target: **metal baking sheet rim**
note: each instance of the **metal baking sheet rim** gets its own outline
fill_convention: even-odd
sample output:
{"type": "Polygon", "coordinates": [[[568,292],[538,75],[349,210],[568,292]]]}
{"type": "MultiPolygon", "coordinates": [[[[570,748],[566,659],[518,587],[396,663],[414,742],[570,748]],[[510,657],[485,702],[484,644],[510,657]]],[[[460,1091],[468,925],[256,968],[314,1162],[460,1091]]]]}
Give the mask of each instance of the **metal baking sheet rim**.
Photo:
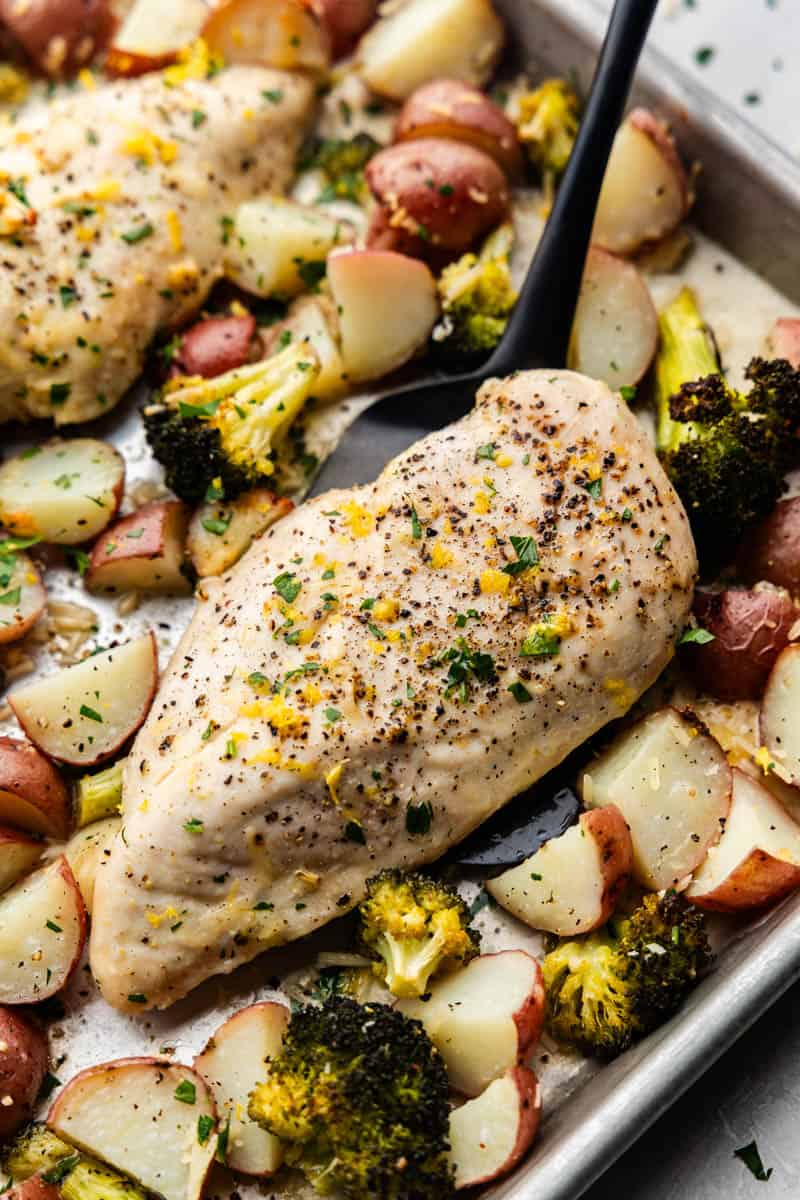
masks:
{"type": "MultiPolygon", "coordinates": [[[[507,1180],[489,1191],[493,1200],[575,1200],[800,977],[800,896],[791,897],[775,908],[726,948],[723,960],[695,992],[679,1015],[637,1048],[596,1074],[543,1121],[543,1134],[532,1157],[507,1180]]],[[[661,100],[670,111],[682,114],[687,124],[765,191],[800,230],[800,167],[775,144],[650,47],[644,53],[637,88],[661,100]]],[[[498,0],[510,24],[519,24],[524,9],[543,18],[584,45],[597,49],[608,17],[600,6],[580,0],[498,0]]],[[[775,284],[788,291],[784,278],[775,284]]],[[[522,37],[527,50],[538,54],[522,37]]]]}

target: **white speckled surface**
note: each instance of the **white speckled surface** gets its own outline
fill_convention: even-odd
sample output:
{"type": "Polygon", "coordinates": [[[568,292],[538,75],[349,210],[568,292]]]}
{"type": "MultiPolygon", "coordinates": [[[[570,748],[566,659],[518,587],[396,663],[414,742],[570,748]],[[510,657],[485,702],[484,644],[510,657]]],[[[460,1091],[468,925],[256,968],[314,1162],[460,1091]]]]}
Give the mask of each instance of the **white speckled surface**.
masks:
{"type": "MultiPolygon", "coordinates": [[[[585,1200],[605,1200],[622,1195],[629,1200],[732,1200],[795,1200],[800,1194],[800,1147],[796,1118],[800,1105],[800,987],[793,988],[586,1194],[585,1200]],[[734,1150],[756,1139],[765,1167],[773,1169],[768,1183],[759,1182],[734,1155],[734,1150]]],[[[800,0],[662,0],[652,37],[677,64],[690,71],[794,155],[800,158],[800,0]]]]}

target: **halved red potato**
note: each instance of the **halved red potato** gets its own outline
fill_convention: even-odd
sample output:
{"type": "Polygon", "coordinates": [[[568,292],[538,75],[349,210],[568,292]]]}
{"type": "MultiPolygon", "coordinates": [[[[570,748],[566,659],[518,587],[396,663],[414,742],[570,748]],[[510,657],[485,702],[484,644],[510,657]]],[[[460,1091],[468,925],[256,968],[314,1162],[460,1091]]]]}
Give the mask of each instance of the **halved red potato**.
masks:
{"type": "Polygon", "coordinates": [[[187,541],[187,553],[200,578],[220,575],[230,568],[245,552],[256,538],[294,507],[293,502],[266,489],[254,489],[229,502],[222,501],[205,503],[196,510],[190,522],[187,541]]]}
{"type": "Polygon", "coordinates": [[[312,12],[299,0],[218,0],[207,19],[201,33],[212,52],[221,55],[226,64],[251,63],[289,70],[325,70],[330,63],[330,47],[328,35],[312,12]]]}
{"type": "Polygon", "coordinates": [[[2,583],[0,587],[0,645],[21,639],[33,626],[45,610],[47,596],[38,571],[32,559],[18,550],[11,553],[12,566],[1,569],[2,583]]]}
{"type": "Polygon", "coordinates": [[[656,890],[676,886],[699,866],[711,845],[718,840],[730,807],[732,782],[728,760],[718,743],[709,734],[671,708],[662,709],[622,732],[612,745],[583,772],[580,782],[583,803],[588,810],[615,803],[629,827],[633,851],[633,877],[642,885],[656,890]]]}
{"type": "Polygon", "coordinates": [[[787,591],[760,584],[755,590],[729,588],[715,592],[699,590],[694,594],[693,611],[699,626],[713,636],[713,641],[687,643],[681,647],[682,659],[700,690],[725,701],[760,698],[779,652],[788,644],[790,632],[800,615],[787,591]]]}
{"type": "Polygon", "coordinates": [[[64,77],[87,65],[106,45],[116,25],[111,0],[7,0],[0,0],[0,20],[39,70],[52,77],[64,77]]]}
{"type": "Polygon", "coordinates": [[[125,592],[133,591],[179,595],[192,593],[192,585],[183,570],[185,544],[189,519],[187,507],[179,499],[153,502],[112,524],[94,544],[84,582],[91,592],[125,592]]]}
{"type": "Polygon", "coordinates": [[[149,633],[124,645],[94,654],[76,665],[14,690],[8,698],[17,720],[35,745],[51,758],[77,766],[92,766],[114,756],[144,721],[156,690],[158,674],[157,649],[153,634],[149,633]]]}
{"type": "Polygon", "coordinates": [[[535,1074],[527,1066],[513,1066],[493,1082],[477,1097],[468,1101],[451,1113],[449,1130],[450,1150],[449,1158],[454,1170],[455,1190],[486,1184],[508,1174],[527,1152],[534,1141],[541,1118],[541,1090],[535,1074]]]}
{"type": "Polygon", "coordinates": [[[632,847],[627,825],[619,810],[612,804],[580,815],[578,823],[560,836],[548,840],[528,859],[486,883],[486,889],[502,907],[533,928],[565,936],[587,933],[605,923],[613,912],[616,900],[630,873],[632,864],[632,847]]]}
{"type": "Polygon", "coordinates": [[[507,175],[515,179],[523,172],[523,158],[515,127],[500,107],[492,102],[484,92],[468,83],[453,79],[438,79],[422,85],[410,96],[400,111],[395,128],[396,141],[424,138],[448,139],[467,142],[494,159],[507,175]]]}
{"type": "Polygon", "coordinates": [[[106,73],[121,76],[134,76],[166,67],[175,61],[180,50],[199,37],[208,14],[209,0],[184,0],[167,4],[160,0],[134,0],[133,5],[113,38],[105,60],[106,73]]]}
{"type": "Polygon", "coordinates": [[[110,816],[78,830],[64,846],[64,854],[68,861],[72,870],[88,914],[92,915],[94,890],[98,872],[109,857],[111,846],[121,827],[121,817],[110,816]]]}
{"type": "Polygon", "coordinates": [[[342,357],[346,374],[351,381],[360,382],[379,378],[407,362],[427,341],[438,317],[439,303],[435,279],[425,263],[391,251],[356,250],[334,253],[328,259],[328,279],[339,316],[342,357]]]}
{"type": "Polygon", "coordinates": [[[48,1113],[47,1125],[61,1138],[120,1171],[165,1200],[199,1200],[217,1147],[216,1114],[212,1098],[201,1076],[191,1068],[152,1058],[129,1058],[90,1067],[74,1077],[60,1093],[48,1113]]]}
{"type": "Polygon", "coordinates": [[[40,1176],[34,1175],[15,1184],[5,1195],[7,1200],[61,1200],[61,1193],[55,1185],[45,1183],[40,1176]]]}
{"type": "Polygon", "coordinates": [[[72,823],[72,806],[68,788],[56,768],[34,745],[20,739],[3,736],[0,740],[0,822],[19,828],[27,832],[61,840],[67,837],[72,823]]]}
{"type": "Polygon", "coordinates": [[[466,1096],[477,1096],[494,1080],[516,1064],[539,1037],[544,1019],[545,995],[539,964],[532,956],[521,950],[509,950],[475,958],[467,966],[433,982],[428,1000],[406,999],[397,1001],[396,1007],[406,1015],[420,1020],[444,1059],[452,1088],[466,1096]]]}
{"type": "Polygon", "coordinates": [[[268,1073],[270,1060],[280,1052],[290,1013],[285,1005],[264,1001],[242,1009],[222,1024],[193,1064],[213,1095],[221,1124],[230,1121],[226,1163],[231,1168],[249,1175],[268,1176],[276,1173],[283,1160],[282,1146],[278,1139],[250,1119],[247,1111],[249,1095],[268,1073]]]}
{"type": "Polygon", "coordinates": [[[504,41],[504,26],[489,0],[410,0],[402,5],[390,7],[362,39],[357,50],[357,68],[373,91],[402,101],[429,80],[443,77],[466,81],[480,87],[487,83],[501,54],[504,41]]]}
{"type": "Polygon", "coordinates": [[[316,16],[329,37],[333,59],[339,58],[350,51],[357,40],[368,28],[375,18],[378,7],[378,0],[304,0],[307,6],[316,16]]]}
{"type": "Polygon", "coordinates": [[[43,844],[18,830],[0,826],[0,894],[6,891],[35,866],[41,857],[43,844]]]}
{"type": "Polygon", "coordinates": [[[648,110],[638,107],[631,112],[617,133],[599,198],[592,239],[598,245],[618,254],[631,253],[646,243],[659,240],[676,227],[688,212],[693,200],[690,182],[667,126],[648,110]]]}
{"type": "Polygon", "coordinates": [[[335,306],[327,295],[322,294],[300,296],[290,305],[286,318],[270,329],[267,344],[267,353],[277,353],[288,337],[294,342],[308,341],[319,358],[320,372],[314,384],[314,395],[324,400],[340,397],[347,389],[347,377],[341,355],[338,316],[335,306]]]}
{"type": "Polygon", "coordinates": [[[794,595],[800,594],[800,495],[779,502],[768,516],[754,527],[744,540],[737,556],[737,566],[742,578],[752,583],[764,580],[785,588],[794,595]]]}
{"type": "Polygon", "coordinates": [[[603,380],[615,390],[637,384],[648,370],[658,344],[658,316],[647,286],[641,274],[633,264],[598,247],[591,247],[588,254],[568,351],[568,366],[591,377],[603,380]]]}
{"type": "Polygon", "coordinates": [[[510,199],[506,176],[492,157],[471,145],[442,138],[421,138],[399,143],[378,152],[365,168],[366,181],[384,211],[386,227],[398,238],[396,246],[381,246],[403,250],[408,239],[423,243],[423,247],[458,252],[466,250],[503,220],[508,214],[510,199]]]}
{"type": "Polygon", "coordinates": [[[124,460],[110,444],[91,438],[76,438],[68,440],[56,439],[5,461],[0,468],[0,520],[13,534],[23,537],[37,536],[46,541],[70,545],[84,542],[97,536],[115,516],[122,497],[125,472],[124,460]]]}
{"type": "Polygon", "coordinates": [[[267,196],[239,206],[236,211],[234,229],[226,250],[225,273],[236,284],[252,294],[264,297],[277,296],[291,297],[312,289],[319,281],[317,270],[321,270],[329,252],[335,247],[352,240],[347,226],[318,210],[279,196],[267,196]]]}
{"type": "Polygon", "coordinates": [[[780,318],[775,321],[770,336],[770,349],[773,357],[787,360],[795,369],[800,370],[800,316],[791,318],[780,318]]]}
{"type": "Polygon", "coordinates": [[[250,361],[257,330],[255,318],[249,314],[238,316],[208,317],[197,322],[182,334],[178,353],[175,361],[183,375],[212,378],[243,365],[250,361]]]}
{"type": "Polygon", "coordinates": [[[763,698],[760,716],[760,733],[762,743],[782,767],[782,774],[796,786],[800,785],[800,645],[789,645],[780,653],[770,674],[763,698]]]}
{"type": "Polygon", "coordinates": [[[710,848],[706,859],[697,871],[686,895],[692,902],[703,908],[726,912],[759,907],[777,900],[800,886],[800,827],[771,793],[757,781],[738,769],[734,769],[731,808],[721,837],[717,845],[710,848]]]}
{"type": "Polygon", "coordinates": [[[36,1099],[48,1067],[49,1055],[47,1036],[39,1026],[26,1019],[19,1013],[7,1007],[0,1007],[0,1143],[14,1134],[21,1125],[31,1117],[36,1099]]]}
{"type": "Polygon", "coordinates": [[[23,879],[0,897],[0,1004],[28,1004],[43,1000],[59,991],[66,983],[79,962],[86,938],[87,926],[86,912],[79,889],[66,858],[62,856],[23,879]]]}

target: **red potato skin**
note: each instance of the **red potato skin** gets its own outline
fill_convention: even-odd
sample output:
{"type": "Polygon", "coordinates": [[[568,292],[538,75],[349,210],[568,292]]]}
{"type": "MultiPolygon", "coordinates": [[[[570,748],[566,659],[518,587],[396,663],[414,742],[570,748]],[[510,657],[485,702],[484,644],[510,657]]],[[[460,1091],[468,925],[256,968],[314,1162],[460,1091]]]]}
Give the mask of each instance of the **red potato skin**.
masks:
{"type": "Polygon", "coordinates": [[[789,499],[780,501],[769,516],[753,528],[741,545],[737,558],[738,571],[747,582],[764,580],[785,588],[794,595],[800,593],[800,495],[789,499]]]}
{"type": "Polygon", "coordinates": [[[762,590],[728,589],[720,592],[696,591],[693,610],[699,625],[714,635],[714,641],[702,645],[693,643],[682,646],[682,659],[699,688],[720,700],[733,701],[759,698],[763,692],[770,672],[779,654],[788,643],[790,631],[800,615],[788,593],[777,589],[766,588],[762,590]]]}
{"type": "Polygon", "coordinates": [[[377,0],[304,0],[305,5],[317,18],[330,39],[333,59],[340,58],[351,50],[357,41],[373,22],[377,14],[377,0]]]}
{"type": "Polygon", "coordinates": [[[75,972],[79,965],[88,933],[88,920],[87,911],[77,882],[66,858],[63,854],[56,861],[60,873],[73,894],[78,922],[78,934],[73,955],[65,977],[48,991],[19,997],[12,1003],[27,1004],[40,1002],[55,994],[64,987],[75,972]]]}
{"type": "Polygon", "coordinates": [[[34,866],[44,847],[43,843],[16,829],[0,827],[0,894],[15,883],[19,878],[34,866]],[[21,852],[21,863],[19,856],[14,863],[15,851],[21,852]]]}
{"type": "Polygon", "coordinates": [[[509,1156],[498,1169],[480,1178],[461,1185],[456,1190],[462,1190],[487,1184],[510,1173],[528,1151],[533,1143],[540,1125],[542,1105],[541,1100],[541,1089],[536,1075],[529,1067],[520,1065],[509,1069],[507,1074],[513,1078],[519,1093],[519,1122],[515,1144],[509,1156]]]}
{"type": "Polygon", "coordinates": [[[103,65],[104,73],[113,78],[132,78],[163,69],[175,63],[178,57],[177,51],[167,54],[152,57],[130,52],[110,46],[103,65]]]}
{"type": "Polygon", "coordinates": [[[693,894],[691,900],[696,906],[710,911],[729,912],[759,908],[775,902],[800,887],[800,867],[776,858],[761,849],[754,848],[718,887],[705,894],[693,894]]]}
{"type": "Polygon", "coordinates": [[[6,1195],[6,1200],[60,1200],[61,1194],[59,1189],[54,1185],[45,1183],[40,1176],[34,1175],[14,1186],[6,1195]]]}
{"type": "Polygon", "coordinates": [[[399,113],[395,128],[395,141],[402,142],[423,138],[442,138],[466,142],[492,157],[506,174],[513,178],[519,178],[523,170],[523,157],[515,127],[502,110],[479,89],[465,82],[451,79],[441,79],[425,84],[410,96],[399,113]]]}
{"type": "Polygon", "coordinates": [[[115,30],[116,22],[109,0],[33,0],[23,5],[17,0],[0,0],[0,19],[19,43],[38,70],[53,78],[68,76],[89,63],[99,51],[105,48],[115,30]]]}
{"type": "Polygon", "coordinates": [[[212,378],[243,365],[251,360],[256,329],[256,319],[250,315],[242,316],[210,317],[195,323],[183,336],[175,364],[183,375],[212,378]]]}
{"type": "Polygon", "coordinates": [[[42,1030],[13,1009],[3,1006],[0,1010],[0,1142],[10,1138],[31,1115],[49,1063],[48,1039],[42,1030]],[[7,1097],[12,1103],[5,1103],[7,1097]]]}
{"type": "Polygon", "coordinates": [[[601,853],[606,883],[599,917],[594,928],[602,927],[613,913],[617,900],[631,873],[633,864],[633,852],[629,829],[622,814],[616,805],[611,804],[581,814],[580,823],[586,834],[594,838],[601,853]]]}
{"type": "Polygon", "coordinates": [[[796,370],[800,370],[800,318],[781,318],[775,321],[770,337],[770,346],[772,354],[775,358],[782,358],[789,362],[796,370]]]}
{"type": "MultiPolygon", "coordinates": [[[[433,249],[444,250],[454,254],[466,251],[482,234],[489,233],[509,212],[509,190],[505,176],[493,159],[473,146],[440,138],[422,138],[388,147],[373,157],[366,167],[367,182],[386,215],[389,228],[397,231],[399,238],[414,238],[433,249]]],[[[397,249],[401,247],[380,245],[368,235],[368,248],[397,249]]]]}
{"type": "Polygon", "coordinates": [[[41,590],[41,603],[28,616],[12,625],[0,627],[0,644],[16,641],[26,635],[39,619],[46,605],[47,598],[44,590],[39,572],[35,564],[31,561],[30,568],[36,576],[36,584],[31,586],[38,586],[41,590]]]}
{"type": "Polygon", "coordinates": [[[540,965],[533,956],[524,951],[500,951],[494,954],[484,955],[480,957],[498,959],[508,953],[520,954],[524,952],[535,966],[535,977],[533,986],[522,1009],[515,1013],[513,1018],[517,1028],[520,1058],[539,1040],[544,1023],[546,1003],[546,994],[540,965]]]}
{"type": "MultiPolygon", "coordinates": [[[[93,546],[86,578],[90,581],[94,572],[105,566],[132,558],[154,560],[162,556],[164,541],[164,527],[172,518],[183,523],[184,531],[188,523],[188,509],[180,500],[168,501],[154,501],[120,520],[103,532],[93,546]]],[[[187,592],[191,588],[187,582],[187,592]]]]}
{"type": "Polygon", "coordinates": [[[676,145],[667,125],[659,119],[651,110],[640,107],[632,110],[627,119],[631,125],[647,135],[659,150],[671,167],[680,185],[684,201],[684,216],[688,213],[694,199],[689,176],[677,150],[676,145]]]}
{"type": "Polygon", "coordinates": [[[250,1015],[257,1010],[278,1010],[278,1014],[284,1022],[285,1027],[289,1025],[290,1011],[285,1005],[272,1001],[263,1001],[244,1007],[233,1014],[220,1025],[193,1061],[192,1069],[203,1075],[203,1070],[201,1061],[208,1052],[215,1048],[216,1042],[228,1027],[246,1015],[250,1015]]]}
{"type": "Polygon", "coordinates": [[[54,765],[32,743],[9,737],[0,737],[0,820],[30,833],[41,834],[62,840],[68,836],[72,822],[72,807],[68,788],[54,765]]]}
{"type": "Polygon", "coordinates": [[[175,1068],[179,1068],[182,1074],[193,1075],[198,1094],[205,1093],[213,1116],[216,1121],[217,1111],[213,1095],[200,1074],[188,1066],[152,1056],[130,1056],[94,1065],[84,1069],[74,1076],[62,1089],[52,1104],[45,1119],[45,1123],[52,1128],[56,1127],[66,1103],[70,1101],[70,1091],[85,1079],[97,1074],[103,1074],[120,1068],[143,1065],[162,1067],[166,1073],[175,1068]]]}

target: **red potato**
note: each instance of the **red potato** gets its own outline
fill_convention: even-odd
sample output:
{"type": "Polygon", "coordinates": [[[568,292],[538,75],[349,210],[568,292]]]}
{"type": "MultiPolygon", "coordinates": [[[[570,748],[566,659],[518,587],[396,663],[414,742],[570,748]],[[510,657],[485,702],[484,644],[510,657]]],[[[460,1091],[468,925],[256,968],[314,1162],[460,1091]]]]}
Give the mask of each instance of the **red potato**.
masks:
{"type": "Polygon", "coordinates": [[[686,643],[681,648],[682,660],[700,690],[722,700],[757,699],[763,692],[771,670],[779,654],[788,643],[790,631],[800,615],[787,592],[764,584],[753,590],[731,588],[715,592],[699,590],[694,594],[693,611],[699,626],[713,636],[714,640],[706,643],[686,643]]]}
{"type": "Polygon", "coordinates": [[[40,575],[32,559],[26,554],[13,550],[10,555],[13,565],[2,571],[3,583],[0,587],[0,644],[6,644],[20,639],[36,624],[45,609],[47,597],[40,575]]]}
{"type": "Polygon", "coordinates": [[[492,102],[486,94],[472,85],[453,79],[439,79],[423,85],[410,96],[401,109],[395,127],[395,139],[400,142],[422,138],[442,138],[466,142],[493,158],[507,175],[513,178],[519,177],[524,166],[516,128],[500,107],[492,102]]]}
{"type": "Polygon", "coordinates": [[[113,38],[107,54],[104,66],[106,73],[116,76],[136,76],[150,71],[159,70],[175,62],[179,51],[198,37],[208,14],[208,0],[182,0],[165,5],[163,0],[134,0],[133,5],[113,38]]]}
{"type": "Polygon", "coordinates": [[[0,468],[0,521],[17,537],[39,537],[45,541],[71,545],[80,544],[97,536],[113,519],[119,507],[124,489],[125,467],[124,460],[114,447],[97,439],[82,437],[68,440],[55,439],[5,461],[0,468]]]}
{"type": "Polygon", "coordinates": [[[18,1183],[9,1191],[5,1194],[6,1200],[61,1200],[61,1192],[55,1185],[45,1183],[40,1176],[34,1175],[18,1183]]]}
{"type": "Polygon", "coordinates": [[[230,1122],[226,1165],[245,1174],[264,1177],[275,1173],[283,1161],[282,1147],[278,1139],[249,1118],[247,1110],[249,1094],[267,1075],[269,1060],[279,1054],[289,1019],[289,1010],[285,1005],[263,1001],[240,1010],[221,1025],[194,1063],[194,1069],[202,1076],[214,1097],[221,1123],[230,1122]]]}
{"type": "Polygon", "coordinates": [[[535,1074],[527,1066],[515,1066],[491,1083],[483,1093],[453,1111],[450,1117],[450,1160],[454,1170],[455,1189],[459,1190],[489,1183],[509,1173],[529,1150],[538,1131],[541,1115],[541,1090],[535,1074]]]}
{"type": "Polygon", "coordinates": [[[466,250],[483,234],[491,230],[508,215],[510,200],[506,178],[494,160],[473,146],[440,138],[422,138],[392,146],[375,154],[366,167],[367,182],[386,215],[390,227],[401,241],[403,237],[422,238],[426,246],[454,253],[466,250]]]}
{"type": "Polygon", "coordinates": [[[452,1088],[466,1096],[477,1096],[495,1079],[517,1064],[541,1034],[545,1008],[545,993],[539,963],[524,951],[510,950],[475,958],[465,967],[433,982],[428,1000],[410,999],[399,1000],[395,1006],[406,1015],[420,1020],[444,1058],[452,1088]]]}
{"type": "Polygon", "coordinates": [[[630,254],[649,242],[658,241],[673,230],[687,214],[693,201],[691,185],[667,126],[648,110],[637,108],[631,112],[617,133],[599,198],[592,238],[594,243],[614,253],[630,254]]]}
{"type": "Polygon", "coordinates": [[[740,574],[748,582],[768,581],[779,587],[785,588],[794,595],[800,593],[800,495],[778,503],[768,517],[754,527],[744,540],[737,556],[737,563],[740,574]]]}
{"type": "Polygon", "coordinates": [[[157,646],[153,634],[149,633],[124,645],[97,653],[77,664],[17,689],[9,695],[9,702],[20,724],[35,745],[51,758],[75,766],[89,767],[114,757],[144,721],[155,694],[158,676],[157,646]]]}
{"type": "Polygon", "coordinates": [[[348,53],[373,22],[376,16],[378,7],[377,0],[305,0],[306,5],[315,15],[330,39],[332,58],[337,59],[348,53]]]}
{"type": "Polygon", "coordinates": [[[6,891],[31,870],[39,861],[43,848],[42,843],[15,829],[0,827],[0,894],[6,891]]]}
{"type": "Polygon", "coordinates": [[[706,860],[696,872],[687,893],[692,902],[703,908],[724,912],[731,912],[759,907],[777,900],[800,886],[800,827],[771,793],[757,781],[738,769],[734,769],[732,803],[726,824],[718,844],[710,849],[706,860]]]}
{"type": "Polygon", "coordinates": [[[0,823],[20,828],[25,832],[62,840],[68,836],[73,816],[69,791],[62,777],[50,761],[30,742],[10,737],[0,737],[0,823]]]}
{"type": "Polygon", "coordinates": [[[315,16],[300,0],[220,0],[213,8],[203,27],[202,35],[212,52],[221,55],[226,64],[251,63],[289,70],[305,69],[321,71],[326,69],[330,60],[330,45],[327,33],[315,16]]]}
{"type": "Polygon", "coordinates": [[[210,317],[196,323],[182,335],[180,347],[174,363],[184,375],[212,378],[243,365],[251,360],[256,330],[256,319],[249,314],[244,316],[210,317]]]}
{"type": "Polygon", "coordinates": [[[255,539],[294,508],[293,502],[266,489],[255,489],[229,502],[209,502],[200,506],[192,516],[187,537],[187,553],[199,577],[204,578],[223,574],[242,556],[255,539]]]}
{"type": "Polygon", "coordinates": [[[0,19],[39,70],[51,77],[66,76],[87,65],[108,43],[116,24],[110,0],[23,0],[0,0],[0,19]]]}
{"type": "Polygon", "coordinates": [[[771,332],[769,341],[771,353],[775,358],[782,358],[788,361],[795,369],[800,370],[800,317],[781,318],[776,321],[771,332]]]}
{"type": "Polygon", "coordinates": [[[635,265],[598,247],[591,247],[588,253],[568,351],[568,367],[608,383],[612,390],[636,385],[648,370],[658,346],[658,316],[646,283],[635,265]]]}
{"type": "Polygon", "coordinates": [[[765,688],[759,720],[761,742],[781,768],[780,777],[800,787],[800,672],[800,645],[789,645],[778,656],[765,688]]]}
{"type": "Polygon", "coordinates": [[[47,1037],[41,1029],[10,1008],[0,1006],[0,1143],[12,1136],[22,1124],[31,1118],[36,1099],[48,1067],[49,1057],[47,1037]]]}
{"type": "Polygon", "coordinates": [[[517,866],[486,883],[486,889],[502,907],[533,928],[565,936],[587,933],[605,923],[613,912],[617,898],[631,871],[632,853],[630,834],[620,811],[613,804],[581,815],[579,822],[560,836],[546,841],[536,853],[517,866]]]}
{"type": "Polygon", "coordinates": [[[629,828],[633,851],[633,877],[643,886],[656,890],[676,886],[701,864],[710,846],[717,842],[729,810],[732,784],[730,768],[725,753],[714,739],[672,708],[662,709],[622,732],[605,752],[584,771],[580,783],[583,803],[588,810],[612,803],[618,807],[629,828]]]}
{"type": "Polygon", "coordinates": [[[0,897],[0,1004],[30,1004],[46,999],[61,990],[77,967],[85,944],[87,929],[87,917],[81,894],[66,858],[62,856],[25,878],[0,897]]]}
{"type": "Polygon", "coordinates": [[[191,594],[192,585],[182,570],[189,516],[186,506],[178,500],[153,502],[111,525],[96,542],[91,552],[85,583],[89,591],[124,592],[136,591],[179,595],[191,594]]]}
{"type": "Polygon", "coordinates": [[[48,1113],[47,1124],[58,1136],[123,1173],[165,1200],[199,1200],[217,1147],[215,1104],[201,1076],[189,1067],[152,1058],[128,1058],[88,1068],[75,1076],[59,1094],[48,1113]],[[213,1123],[203,1144],[198,1136],[198,1121],[203,1116],[213,1123]]]}

